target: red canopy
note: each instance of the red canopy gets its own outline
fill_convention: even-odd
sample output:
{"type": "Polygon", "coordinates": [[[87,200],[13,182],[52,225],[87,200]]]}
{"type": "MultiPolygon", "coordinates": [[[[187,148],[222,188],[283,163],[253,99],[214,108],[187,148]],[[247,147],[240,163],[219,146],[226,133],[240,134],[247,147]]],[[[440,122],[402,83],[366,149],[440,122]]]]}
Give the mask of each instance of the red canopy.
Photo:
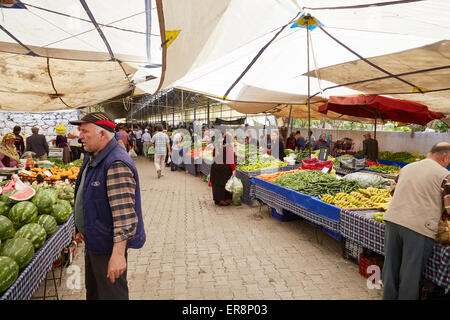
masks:
{"type": "Polygon", "coordinates": [[[396,99],[378,95],[351,95],[347,96],[330,96],[328,102],[318,108],[319,112],[326,114],[328,110],[345,115],[371,119],[378,119],[387,120],[424,125],[433,120],[444,118],[442,114],[430,111],[427,106],[412,101],[396,99]]]}

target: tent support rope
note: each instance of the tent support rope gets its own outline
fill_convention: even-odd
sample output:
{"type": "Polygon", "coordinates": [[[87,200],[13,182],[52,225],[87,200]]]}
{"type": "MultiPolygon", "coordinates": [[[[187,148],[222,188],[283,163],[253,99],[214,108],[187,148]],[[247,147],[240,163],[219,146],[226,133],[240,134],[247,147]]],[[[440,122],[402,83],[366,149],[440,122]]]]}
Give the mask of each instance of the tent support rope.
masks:
{"type": "Polygon", "coordinates": [[[391,76],[402,82],[403,82],[413,87],[413,88],[417,88],[420,92],[420,94],[424,92],[417,86],[397,76],[382,68],[366,59],[350,48],[334,37],[325,30],[322,26],[318,25],[319,28],[327,35],[334,40],[339,44],[362,60],[378,70],[391,76]]]}
{"type": "MultiPolygon", "coordinates": [[[[373,81],[383,80],[391,78],[395,76],[402,76],[429,72],[441,70],[448,69],[450,68],[450,65],[446,66],[444,66],[426,69],[418,70],[415,71],[402,73],[391,76],[390,75],[386,76],[362,80],[351,82],[346,83],[328,87],[322,90],[324,91],[345,86],[353,85],[373,81]]],[[[446,89],[435,89],[437,90],[432,90],[426,92],[432,92],[438,90],[448,90],[446,89]]],[[[316,96],[317,95],[323,92],[316,92],[312,97],[316,96]]]]}
{"type": "Polygon", "coordinates": [[[115,58],[111,48],[105,36],[100,27],[96,21],[85,0],[80,0],[81,3],[91,21],[92,24],[94,25],[103,41],[111,57],[111,60],[115,60],[115,58]]]}
{"type": "Polygon", "coordinates": [[[279,35],[286,27],[294,22],[300,14],[302,12],[298,12],[296,16],[288,23],[281,27],[280,29],[267,44],[266,43],[263,47],[252,60],[250,63],[240,75],[229,88],[224,95],[225,100],[226,99],[229,93],[244,76],[250,69],[253,65],[259,58],[262,54],[269,46],[279,35]]]}
{"type": "Polygon", "coordinates": [[[58,93],[53,80],[50,69],[50,62],[49,64],[50,59],[51,58],[47,57],[47,70],[51,83],[52,86],[55,92],[55,94],[65,106],[72,109],[68,104],[67,105],[63,99],[62,100],[61,94],[58,93]]]}
{"type": "Polygon", "coordinates": [[[0,29],[3,31],[10,37],[20,45],[27,50],[28,50],[28,55],[39,56],[39,55],[33,52],[29,47],[24,44],[17,38],[12,34],[5,28],[1,25],[0,24],[0,29]]]}

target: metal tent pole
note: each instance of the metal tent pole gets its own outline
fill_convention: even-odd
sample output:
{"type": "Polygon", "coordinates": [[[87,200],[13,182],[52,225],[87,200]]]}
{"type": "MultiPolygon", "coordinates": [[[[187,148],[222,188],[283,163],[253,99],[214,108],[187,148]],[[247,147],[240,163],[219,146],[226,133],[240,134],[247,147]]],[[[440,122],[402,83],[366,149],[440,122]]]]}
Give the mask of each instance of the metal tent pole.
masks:
{"type": "Polygon", "coordinates": [[[172,98],[172,113],[173,111],[172,116],[173,128],[175,128],[175,88],[173,88],[172,93],[173,93],[172,98]]]}
{"type": "Polygon", "coordinates": [[[309,152],[309,158],[311,158],[311,151],[312,147],[311,136],[311,125],[310,104],[310,67],[309,46],[309,16],[305,16],[307,25],[306,32],[307,30],[307,69],[308,75],[307,79],[308,89],[308,97],[307,101],[308,113],[308,134],[309,138],[310,148],[308,148],[309,152]]]}
{"type": "Polygon", "coordinates": [[[377,102],[376,110],[375,113],[375,117],[374,132],[374,138],[376,141],[376,135],[377,123],[377,119],[379,111],[379,102],[377,102]]]}
{"type": "Polygon", "coordinates": [[[292,129],[291,117],[292,107],[292,103],[290,106],[289,117],[288,126],[290,126],[289,130],[288,131],[287,137],[285,137],[286,147],[287,145],[287,140],[291,133],[292,129]]]}
{"type": "Polygon", "coordinates": [[[181,90],[181,121],[184,126],[184,105],[183,90],[181,90]]]}

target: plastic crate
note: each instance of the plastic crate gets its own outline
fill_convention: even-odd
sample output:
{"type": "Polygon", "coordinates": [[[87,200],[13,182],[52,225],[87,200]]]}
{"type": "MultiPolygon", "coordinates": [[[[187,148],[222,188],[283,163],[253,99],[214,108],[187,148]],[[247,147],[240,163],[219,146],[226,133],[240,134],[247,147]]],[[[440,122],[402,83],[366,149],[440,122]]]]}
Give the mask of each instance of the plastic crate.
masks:
{"type": "Polygon", "coordinates": [[[62,159],[63,155],[63,148],[59,148],[51,147],[49,149],[48,157],[51,158],[62,159]]]}
{"type": "Polygon", "coordinates": [[[367,271],[368,267],[372,265],[376,265],[380,268],[380,272],[381,271],[383,267],[384,259],[383,257],[377,254],[373,253],[372,255],[366,256],[365,257],[364,252],[360,254],[359,267],[359,274],[363,276],[363,277],[367,279],[372,275],[368,274],[367,271]]]}
{"type": "Polygon", "coordinates": [[[344,258],[353,262],[359,265],[360,261],[360,255],[361,255],[363,251],[363,247],[357,243],[351,240],[344,238],[343,241],[343,256],[344,258]]]}
{"type": "Polygon", "coordinates": [[[271,215],[276,219],[282,222],[285,222],[299,220],[300,218],[299,216],[295,214],[284,209],[282,209],[282,214],[278,213],[276,209],[275,208],[271,208],[271,215]]]}

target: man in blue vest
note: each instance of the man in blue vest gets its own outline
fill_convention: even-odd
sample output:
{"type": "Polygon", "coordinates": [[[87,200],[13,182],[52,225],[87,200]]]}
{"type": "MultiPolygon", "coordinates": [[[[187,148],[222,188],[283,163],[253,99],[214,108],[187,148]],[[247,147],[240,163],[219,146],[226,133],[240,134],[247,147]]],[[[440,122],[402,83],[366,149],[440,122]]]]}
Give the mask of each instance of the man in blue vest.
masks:
{"type": "Polygon", "coordinates": [[[128,287],[126,274],[127,266],[127,248],[139,249],[144,245],[146,238],[142,216],[139,182],[138,174],[133,161],[125,150],[114,137],[115,123],[103,112],[94,112],[86,115],[80,120],[69,122],[75,125],[80,125],[80,138],[86,151],[83,163],[78,176],[75,189],[75,201],[74,212],[76,229],[73,236],[77,242],[85,241],[85,274],[86,300],[128,300],[128,287]]]}

